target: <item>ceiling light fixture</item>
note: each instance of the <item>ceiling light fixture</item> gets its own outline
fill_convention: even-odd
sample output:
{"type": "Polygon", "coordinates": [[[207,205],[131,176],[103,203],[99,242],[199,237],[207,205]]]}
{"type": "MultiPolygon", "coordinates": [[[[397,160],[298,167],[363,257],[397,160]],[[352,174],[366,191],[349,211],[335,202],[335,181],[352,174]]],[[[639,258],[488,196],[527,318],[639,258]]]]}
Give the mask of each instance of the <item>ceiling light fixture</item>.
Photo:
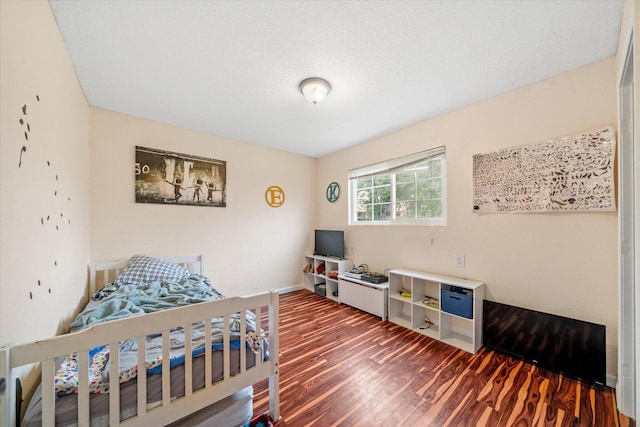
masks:
{"type": "Polygon", "coordinates": [[[328,94],[331,90],[331,85],[325,80],[321,78],[313,77],[315,78],[308,78],[300,82],[299,87],[301,92],[307,100],[313,103],[314,105],[323,100],[328,94]]]}

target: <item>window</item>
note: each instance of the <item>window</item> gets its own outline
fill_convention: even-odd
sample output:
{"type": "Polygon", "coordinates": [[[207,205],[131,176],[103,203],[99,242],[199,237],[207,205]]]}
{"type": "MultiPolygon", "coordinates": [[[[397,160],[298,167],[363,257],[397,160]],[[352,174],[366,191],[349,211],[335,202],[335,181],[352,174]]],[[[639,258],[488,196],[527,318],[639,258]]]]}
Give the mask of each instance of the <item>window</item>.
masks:
{"type": "Polygon", "coordinates": [[[445,147],[433,149],[355,169],[349,171],[349,224],[399,224],[446,225],[445,147]]]}

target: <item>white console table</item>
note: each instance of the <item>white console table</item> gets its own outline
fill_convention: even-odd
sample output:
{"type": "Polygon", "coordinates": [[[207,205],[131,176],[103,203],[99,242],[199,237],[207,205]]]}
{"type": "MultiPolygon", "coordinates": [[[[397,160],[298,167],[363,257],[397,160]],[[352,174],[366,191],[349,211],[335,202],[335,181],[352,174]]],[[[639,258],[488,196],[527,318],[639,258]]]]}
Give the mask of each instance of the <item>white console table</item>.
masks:
{"type": "Polygon", "coordinates": [[[387,282],[376,284],[343,275],[339,275],[338,286],[338,302],[343,303],[380,317],[382,320],[386,320],[388,316],[388,297],[389,283],[387,282]]]}

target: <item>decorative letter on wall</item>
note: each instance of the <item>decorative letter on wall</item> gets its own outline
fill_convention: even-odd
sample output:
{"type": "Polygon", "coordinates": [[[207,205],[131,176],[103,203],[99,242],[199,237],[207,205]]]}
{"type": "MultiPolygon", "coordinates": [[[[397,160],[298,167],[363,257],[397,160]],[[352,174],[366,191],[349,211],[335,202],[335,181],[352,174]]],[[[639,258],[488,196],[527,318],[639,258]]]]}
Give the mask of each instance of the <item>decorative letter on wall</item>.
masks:
{"type": "Polygon", "coordinates": [[[328,186],[326,190],[326,197],[328,201],[332,203],[336,202],[339,198],[340,194],[340,187],[338,183],[337,182],[333,182],[328,185],[328,186]]]}
{"type": "Polygon", "coordinates": [[[265,193],[265,199],[268,205],[272,207],[277,208],[283,205],[285,200],[285,195],[284,191],[281,187],[273,185],[268,188],[265,193]]]}
{"type": "Polygon", "coordinates": [[[599,130],[528,145],[510,148],[487,154],[478,154],[473,156],[474,203],[474,212],[483,213],[522,213],[564,211],[615,211],[615,197],[613,168],[615,152],[615,138],[613,126],[608,126],[599,130]]]}

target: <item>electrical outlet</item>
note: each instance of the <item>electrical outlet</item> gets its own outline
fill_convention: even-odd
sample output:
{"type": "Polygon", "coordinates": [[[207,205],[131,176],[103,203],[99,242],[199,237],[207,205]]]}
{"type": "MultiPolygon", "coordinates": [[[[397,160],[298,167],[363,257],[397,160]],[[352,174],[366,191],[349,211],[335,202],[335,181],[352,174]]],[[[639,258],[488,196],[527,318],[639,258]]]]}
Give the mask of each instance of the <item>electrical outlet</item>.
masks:
{"type": "Polygon", "coordinates": [[[356,252],[356,246],[352,244],[351,246],[350,244],[350,253],[352,254],[356,252]]]}
{"type": "Polygon", "coordinates": [[[457,268],[464,268],[465,266],[465,256],[463,255],[459,255],[455,257],[455,264],[457,268]]]}

